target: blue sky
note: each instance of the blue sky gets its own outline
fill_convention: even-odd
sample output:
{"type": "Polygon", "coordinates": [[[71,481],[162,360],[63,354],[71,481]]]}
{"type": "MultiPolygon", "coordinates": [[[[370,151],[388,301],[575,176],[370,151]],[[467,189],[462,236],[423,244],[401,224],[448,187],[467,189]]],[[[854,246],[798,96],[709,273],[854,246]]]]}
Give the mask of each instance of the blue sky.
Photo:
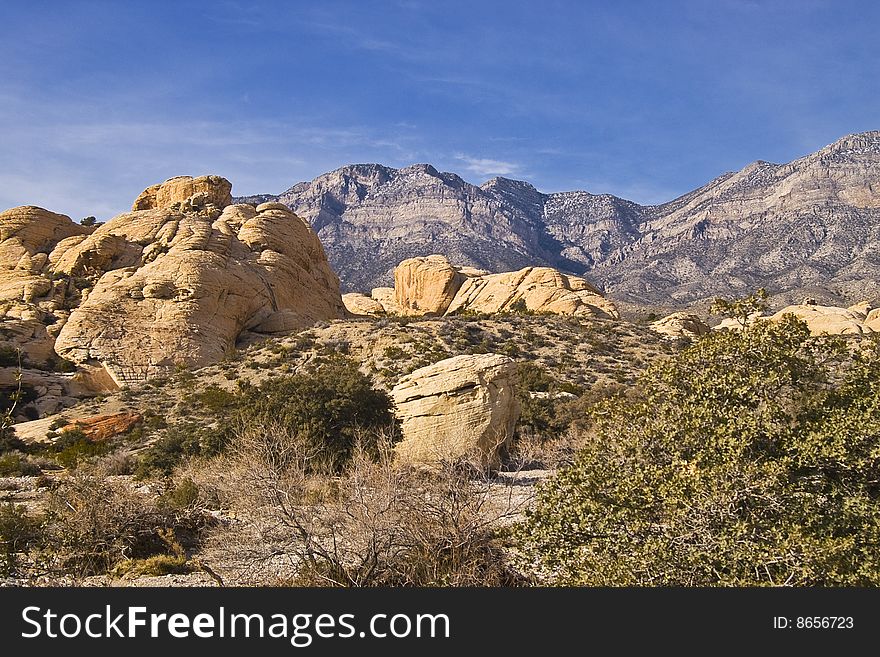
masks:
{"type": "Polygon", "coordinates": [[[79,218],[93,213],[102,220],[127,209],[143,187],[175,175],[217,173],[232,180],[235,194],[281,191],[296,182],[352,162],[378,162],[397,167],[424,161],[478,183],[498,174],[528,180],[544,192],[577,189],[612,193],[644,203],[668,200],[757,159],[784,162],[811,152],[848,133],[880,129],[880,3],[813,0],[614,1],[459,1],[161,2],[53,2],[2,0],[0,14],[0,208],[32,203],[79,218]]]}

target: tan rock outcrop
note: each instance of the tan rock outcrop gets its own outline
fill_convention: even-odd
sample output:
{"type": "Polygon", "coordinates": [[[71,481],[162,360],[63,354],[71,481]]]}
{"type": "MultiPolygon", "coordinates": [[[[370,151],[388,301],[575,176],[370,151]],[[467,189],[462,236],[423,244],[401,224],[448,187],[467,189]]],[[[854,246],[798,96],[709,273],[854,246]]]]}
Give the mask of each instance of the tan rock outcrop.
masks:
{"type": "Polygon", "coordinates": [[[382,304],[372,298],[360,293],[348,293],[342,295],[342,301],[348,311],[354,315],[367,316],[376,316],[385,314],[385,309],[382,304]]]}
{"type": "Polygon", "coordinates": [[[372,289],[371,294],[371,298],[380,304],[386,314],[400,315],[404,314],[402,309],[395,300],[395,292],[394,288],[388,287],[377,287],[372,289]]]}
{"type": "Polygon", "coordinates": [[[497,465],[501,452],[510,444],[519,412],[519,405],[515,393],[515,364],[509,357],[494,354],[456,356],[417,370],[402,378],[391,392],[402,424],[403,439],[395,448],[397,458],[403,463],[432,464],[477,456],[484,465],[497,465]]]}
{"type": "Polygon", "coordinates": [[[687,338],[699,337],[709,333],[710,329],[702,320],[699,316],[685,312],[677,312],[669,315],[650,324],[650,328],[656,332],[674,338],[688,337],[687,338]]]}
{"type": "MultiPolygon", "coordinates": [[[[303,327],[321,319],[337,318],[344,314],[337,278],[329,266],[317,236],[306,223],[282,205],[265,203],[259,211],[250,205],[230,205],[214,220],[210,208],[182,212],[162,207],[123,214],[102,225],[86,239],[68,249],[58,261],[56,270],[72,275],[97,269],[100,275],[85,299],[74,309],[58,335],[55,351],[80,365],[101,365],[118,385],[166,373],[176,365],[200,366],[221,360],[244,330],[274,332],[303,327]]],[[[197,188],[198,179],[172,179],[168,192],[156,191],[157,204],[177,190],[180,196],[197,188]]]]}
{"type": "MultiPolygon", "coordinates": [[[[726,317],[718,324],[712,327],[712,330],[720,330],[724,329],[735,330],[741,330],[743,327],[743,321],[737,318],[726,317]]],[[[766,319],[759,310],[748,315],[745,321],[745,325],[750,325],[761,319],[766,319]]]]}
{"type": "Polygon", "coordinates": [[[871,333],[872,329],[863,323],[863,316],[855,312],[839,307],[800,304],[786,307],[770,317],[770,321],[779,321],[786,315],[791,314],[806,322],[812,335],[835,335],[871,333]]]}
{"type": "Polygon", "coordinates": [[[870,302],[864,301],[848,307],[846,310],[860,316],[863,319],[867,318],[868,314],[874,309],[874,305],[870,302]]]}
{"type": "Polygon", "coordinates": [[[49,333],[66,317],[65,302],[70,292],[70,281],[55,280],[51,257],[62,245],[85,239],[92,229],[74,223],[68,217],[33,206],[23,206],[0,212],[0,344],[8,348],[21,348],[30,364],[42,364],[53,358],[54,333],[49,333]]]}
{"type": "Polygon", "coordinates": [[[533,312],[574,315],[586,315],[618,319],[619,314],[615,306],[583,278],[565,275],[555,269],[544,267],[528,267],[518,271],[467,277],[447,309],[448,314],[464,311],[496,313],[521,309],[533,312]]]}
{"type": "Polygon", "coordinates": [[[94,442],[105,440],[129,431],[143,420],[143,416],[137,413],[122,413],[97,415],[79,419],[62,427],[60,431],[81,430],[86,438],[94,442]]]}
{"type": "Polygon", "coordinates": [[[865,320],[864,325],[868,328],[875,332],[880,332],[880,309],[872,309],[868,314],[865,320]]]}
{"type": "Polygon", "coordinates": [[[404,314],[438,316],[443,315],[448,309],[465,278],[445,257],[438,255],[432,255],[424,257],[413,258],[402,261],[394,271],[395,285],[395,301],[404,314]]]}
{"type": "Polygon", "coordinates": [[[444,256],[432,255],[402,261],[395,270],[394,305],[389,308],[387,288],[374,288],[372,298],[380,302],[387,312],[414,315],[440,315],[464,312],[498,313],[519,310],[558,314],[587,315],[618,319],[619,314],[614,304],[583,278],[566,275],[549,267],[527,267],[514,272],[488,274],[481,270],[454,267],[444,256]]]}
{"type": "Polygon", "coordinates": [[[188,202],[191,208],[199,209],[210,204],[221,210],[232,202],[231,192],[232,184],[223,177],[212,175],[193,178],[189,176],[180,176],[169,179],[164,182],[147,188],[141,193],[133,204],[132,211],[156,209],[169,209],[176,203],[183,205],[188,202]]]}

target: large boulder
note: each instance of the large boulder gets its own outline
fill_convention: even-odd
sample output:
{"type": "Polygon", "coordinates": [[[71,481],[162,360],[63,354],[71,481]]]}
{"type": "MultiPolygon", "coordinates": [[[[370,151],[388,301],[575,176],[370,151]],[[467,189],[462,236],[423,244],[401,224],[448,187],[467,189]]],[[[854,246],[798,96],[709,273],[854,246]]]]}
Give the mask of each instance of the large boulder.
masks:
{"type": "Polygon", "coordinates": [[[871,333],[872,329],[863,322],[865,316],[859,312],[838,307],[809,304],[799,304],[786,307],[770,317],[770,321],[779,321],[786,315],[793,315],[805,322],[808,326],[812,335],[823,335],[858,334],[871,333]]]}
{"type": "Polygon", "coordinates": [[[112,414],[101,414],[75,420],[71,423],[61,427],[61,431],[77,430],[82,432],[88,440],[95,442],[103,441],[129,431],[143,420],[143,416],[137,413],[127,412],[112,414]]]}
{"type": "Polygon", "coordinates": [[[342,300],[347,311],[356,316],[377,316],[385,314],[385,309],[381,303],[372,298],[360,293],[348,293],[342,295],[342,300]]]}
{"type": "Polygon", "coordinates": [[[73,244],[85,239],[94,230],[75,223],[68,217],[34,206],[23,206],[0,212],[0,348],[22,350],[26,361],[32,364],[50,363],[55,357],[53,346],[55,333],[66,316],[71,285],[69,281],[57,279],[53,271],[52,258],[73,244]]]}
{"type": "Polygon", "coordinates": [[[487,313],[509,312],[519,309],[533,312],[572,315],[586,315],[610,318],[619,318],[619,314],[612,302],[602,296],[601,292],[582,278],[563,274],[555,269],[547,267],[527,267],[514,272],[478,275],[466,278],[448,308],[448,314],[465,311],[487,313]]]}
{"type": "Polygon", "coordinates": [[[451,304],[465,277],[441,255],[431,255],[425,257],[413,258],[402,261],[395,269],[394,278],[395,301],[405,314],[437,316],[444,314],[451,304]]]}
{"type": "Polygon", "coordinates": [[[509,357],[493,354],[455,356],[417,370],[402,378],[391,391],[402,426],[403,440],[394,448],[400,462],[430,465],[459,459],[476,457],[486,466],[497,465],[502,452],[509,445],[519,413],[519,406],[515,393],[515,364],[509,357]]]}
{"type": "Polygon", "coordinates": [[[874,308],[874,304],[868,301],[863,301],[856,304],[849,306],[847,310],[859,316],[864,320],[870,313],[874,308]]]}
{"type": "Polygon", "coordinates": [[[156,209],[170,209],[175,204],[180,204],[181,208],[187,204],[191,207],[200,208],[211,204],[220,210],[232,203],[231,190],[233,185],[223,177],[212,175],[198,177],[180,176],[169,179],[162,183],[147,188],[140,194],[133,204],[132,211],[156,209]]]}
{"type": "Polygon", "coordinates": [[[402,309],[398,304],[395,298],[395,290],[391,287],[378,287],[371,290],[371,298],[380,304],[385,314],[400,315],[405,314],[402,309]]]}
{"type": "Polygon", "coordinates": [[[672,338],[688,338],[699,337],[709,333],[710,329],[708,325],[697,315],[685,312],[676,312],[651,323],[650,327],[653,331],[672,338]]]}
{"type": "Polygon", "coordinates": [[[869,329],[875,332],[880,332],[880,309],[873,309],[868,313],[864,322],[864,326],[869,329]]]}
{"type": "Polygon", "coordinates": [[[395,284],[392,308],[386,301],[385,287],[373,289],[372,298],[380,302],[387,312],[414,315],[438,316],[463,312],[498,313],[521,310],[541,313],[587,315],[609,318],[618,318],[619,314],[614,304],[583,278],[567,275],[548,267],[527,267],[517,271],[493,274],[467,267],[455,267],[441,254],[403,260],[395,270],[395,284]]]}
{"type": "MultiPolygon", "coordinates": [[[[290,330],[345,315],[336,276],[330,268],[318,238],[307,224],[284,206],[275,203],[260,205],[227,205],[219,216],[215,205],[160,207],[123,214],[100,226],[95,232],[65,252],[54,269],[70,277],[92,275],[97,281],[61,329],[54,346],[58,353],[79,365],[102,367],[117,385],[169,373],[175,366],[201,366],[221,360],[234,347],[237,337],[245,330],[271,332],[290,330]]],[[[182,195],[189,193],[201,179],[184,179],[165,182],[182,195]]],[[[157,205],[173,193],[156,190],[157,205]]],[[[218,194],[229,194],[221,183],[218,194]]]]}

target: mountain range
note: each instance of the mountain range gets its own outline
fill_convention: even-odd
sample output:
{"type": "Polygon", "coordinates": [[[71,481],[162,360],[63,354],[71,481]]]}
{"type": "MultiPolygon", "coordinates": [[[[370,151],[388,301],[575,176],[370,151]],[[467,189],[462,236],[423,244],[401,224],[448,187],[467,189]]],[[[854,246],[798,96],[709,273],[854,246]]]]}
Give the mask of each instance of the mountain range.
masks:
{"type": "Polygon", "coordinates": [[[741,295],[762,286],[784,296],[808,295],[824,301],[875,298],[880,292],[880,131],[847,136],[816,152],[783,165],[758,160],[738,172],[728,172],[697,189],[667,203],[646,206],[608,194],[575,191],[544,194],[527,182],[498,177],[477,186],[425,163],[397,169],[375,164],[353,164],[296,184],[282,193],[238,198],[243,202],[279,201],[310,222],[318,234],[345,291],[364,291],[391,283],[393,268],[404,258],[439,253],[455,263],[493,271],[508,271],[530,265],[546,265],[589,278],[611,297],[633,303],[683,305],[713,297],[741,295]]]}

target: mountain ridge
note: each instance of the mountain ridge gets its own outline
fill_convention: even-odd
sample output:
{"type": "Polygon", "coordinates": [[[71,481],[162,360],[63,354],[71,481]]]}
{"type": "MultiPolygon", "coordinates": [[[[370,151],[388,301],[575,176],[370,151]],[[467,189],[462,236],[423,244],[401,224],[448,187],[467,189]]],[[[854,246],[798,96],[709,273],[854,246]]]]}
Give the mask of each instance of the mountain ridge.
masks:
{"type": "Polygon", "coordinates": [[[364,291],[390,282],[394,266],[403,259],[440,252],[456,263],[497,272],[538,264],[588,277],[613,297],[632,302],[683,305],[718,295],[743,293],[760,286],[795,297],[802,292],[830,300],[877,294],[880,254],[880,130],[846,136],[813,153],[782,164],[756,160],[739,171],[723,173],[701,187],[661,204],[643,205],[609,194],[597,194],[580,190],[544,194],[528,182],[497,176],[477,186],[423,162],[398,169],[379,164],[351,164],[294,185],[281,193],[241,197],[244,202],[280,201],[309,221],[319,235],[346,291],[364,291]]]}

